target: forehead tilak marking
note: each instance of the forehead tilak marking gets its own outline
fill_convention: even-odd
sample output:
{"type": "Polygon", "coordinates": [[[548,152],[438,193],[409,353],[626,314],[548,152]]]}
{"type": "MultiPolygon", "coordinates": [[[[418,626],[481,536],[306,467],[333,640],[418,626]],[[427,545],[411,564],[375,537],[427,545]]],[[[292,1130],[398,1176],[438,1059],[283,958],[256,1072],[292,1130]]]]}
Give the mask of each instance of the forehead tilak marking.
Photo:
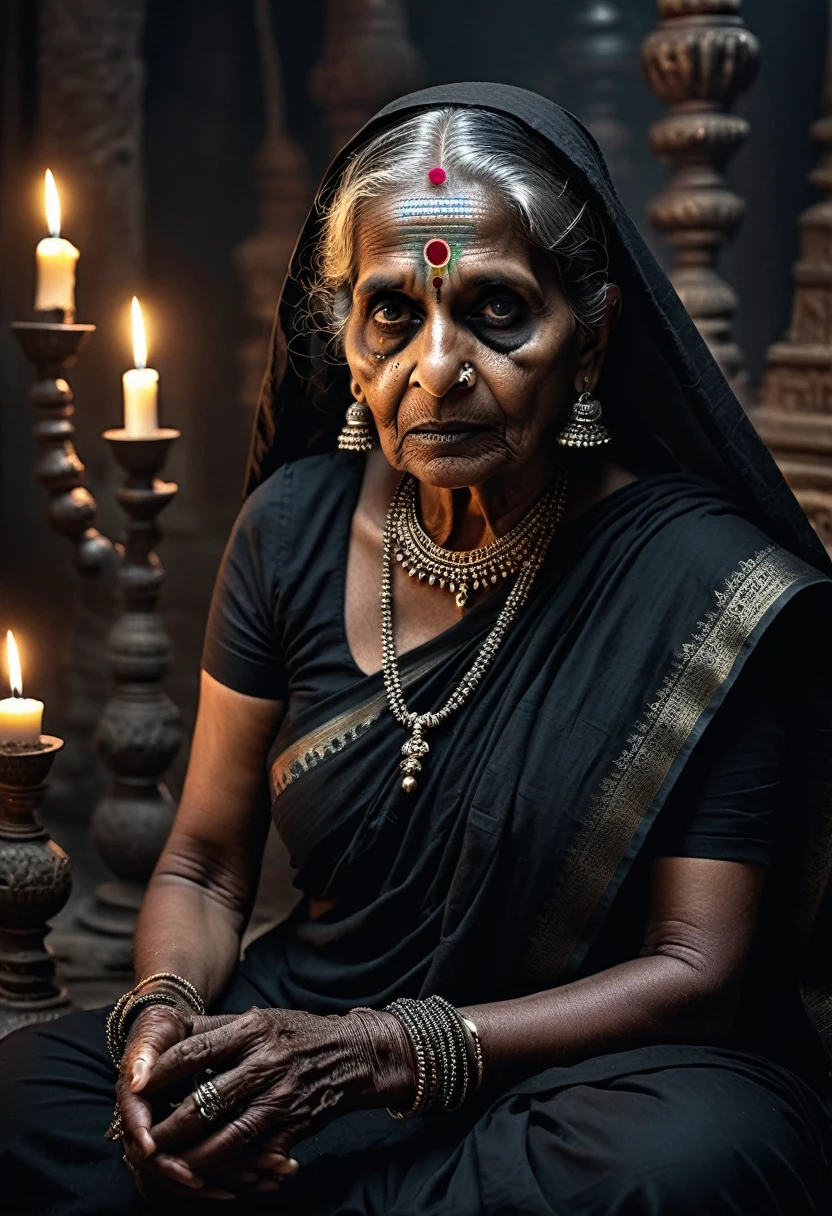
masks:
{"type": "Polygon", "coordinates": [[[475,235],[475,223],[483,207],[467,196],[449,195],[440,197],[415,197],[402,200],[395,204],[394,213],[396,222],[402,226],[399,235],[400,243],[412,252],[421,253],[427,241],[433,238],[444,239],[449,243],[453,258],[459,255],[465,240],[475,235]]]}

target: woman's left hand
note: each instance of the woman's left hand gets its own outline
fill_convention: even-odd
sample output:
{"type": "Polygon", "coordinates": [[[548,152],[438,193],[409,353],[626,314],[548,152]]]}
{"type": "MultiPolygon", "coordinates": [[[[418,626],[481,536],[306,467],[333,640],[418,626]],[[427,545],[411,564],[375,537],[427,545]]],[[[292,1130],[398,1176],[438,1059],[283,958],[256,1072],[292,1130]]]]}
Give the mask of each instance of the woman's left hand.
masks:
{"type": "Polygon", "coordinates": [[[254,1008],[236,1018],[194,1017],[191,1036],[173,1046],[158,1059],[144,1088],[149,1096],[206,1069],[212,1069],[212,1082],[226,1107],[212,1126],[200,1114],[192,1094],[169,1116],[151,1128],[150,1135],[158,1151],[167,1152],[176,1145],[177,1155],[196,1171],[208,1170],[239,1155],[249,1155],[258,1143],[268,1142],[268,1152],[277,1162],[288,1155],[293,1144],[336,1115],[364,1107],[408,1104],[415,1090],[415,1067],[409,1039],[399,1021],[390,1014],[362,1011],[341,1015],[319,1016],[303,1012],[254,1008]]]}

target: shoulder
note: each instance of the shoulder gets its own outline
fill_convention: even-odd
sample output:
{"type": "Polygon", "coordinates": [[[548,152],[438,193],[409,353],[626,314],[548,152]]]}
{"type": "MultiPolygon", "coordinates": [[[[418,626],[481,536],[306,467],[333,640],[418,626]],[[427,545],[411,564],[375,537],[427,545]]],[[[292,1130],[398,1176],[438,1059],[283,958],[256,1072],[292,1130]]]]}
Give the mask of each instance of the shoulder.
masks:
{"type": "Polygon", "coordinates": [[[360,486],[363,461],[353,453],[337,451],[303,458],[285,464],[267,478],[247,496],[237,517],[237,527],[287,531],[297,522],[310,523],[310,517],[327,516],[360,486]]]}
{"type": "Polygon", "coordinates": [[[752,517],[742,504],[716,483],[695,473],[680,472],[649,477],[629,488],[639,500],[635,505],[640,517],[640,529],[646,545],[665,549],[694,566],[719,568],[726,559],[751,556],[762,550],[785,551],[752,517]]]}
{"type": "Polygon", "coordinates": [[[640,586],[660,586],[668,602],[708,596],[740,585],[749,593],[762,586],[770,595],[778,588],[831,582],[827,576],[784,549],[721,486],[697,474],[678,472],[645,477],[613,494],[599,513],[598,530],[607,534],[607,553],[612,570],[629,571],[640,586]]]}
{"type": "Polygon", "coordinates": [[[301,499],[315,500],[322,491],[329,495],[343,491],[354,484],[363,462],[354,453],[337,451],[302,458],[283,465],[257,486],[246,498],[240,512],[241,516],[256,518],[273,513],[288,495],[301,499]]]}

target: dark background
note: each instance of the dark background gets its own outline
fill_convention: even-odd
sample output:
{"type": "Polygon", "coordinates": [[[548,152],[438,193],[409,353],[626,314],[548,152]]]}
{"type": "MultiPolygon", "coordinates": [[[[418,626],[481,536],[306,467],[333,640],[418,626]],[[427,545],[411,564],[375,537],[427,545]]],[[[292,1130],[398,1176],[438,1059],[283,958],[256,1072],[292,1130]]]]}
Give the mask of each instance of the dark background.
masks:
{"type": "MultiPolygon", "coordinates": [[[[135,250],[110,304],[90,304],[112,270],[96,233],[84,229],[94,205],[55,145],[43,147],[44,81],[38,58],[45,6],[28,0],[0,4],[3,71],[0,134],[0,631],[13,626],[24,645],[28,691],[47,702],[45,729],[63,731],[78,676],[72,668],[86,665],[87,697],[104,697],[108,679],[99,646],[112,608],[106,587],[82,586],[71,569],[69,547],[42,524],[43,492],[33,482],[32,412],[24,397],[31,372],[8,331],[8,322],[31,315],[36,240],[45,233],[39,196],[44,166],[58,167],[64,195],[64,234],[79,244],[78,318],[100,327],[72,378],[78,405],[78,446],[100,505],[100,524],[112,535],[121,523],[111,498],[115,474],[99,430],[120,421],[120,371],[131,364],[125,312],[133,290],[141,296],[149,319],[152,364],[162,375],[162,420],[184,432],[168,471],[181,485],[179,498],[165,516],[161,556],[169,571],[161,608],[177,654],[167,686],[192,722],[201,636],[213,574],[238,502],[253,402],[240,400],[240,375],[234,354],[248,327],[232,253],[257,225],[251,164],[263,134],[263,100],[252,6],[243,0],[149,0],[143,38],[141,189],[129,227],[135,250]]],[[[753,384],[759,381],[765,349],[788,326],[791,266],[797,251],[797,215],[813,198],[804,178],[815,158],[807,127],[821,112],[829,6],[821,0],[746,0],[742,15],[763,46],[758,81],[737,107],[751,121],[751,136],[729,167],[729,182],[748,202],[747,222],[719,265],[741,300],[735,333],[746,352],[753,384]]],[[[503,80],[543,92],[580,113],[588,82],[569,49],[583,0],[480,0],[476,4],[422,0],[407,4],[410,39],[425,57],[425,84],[462,79],[503,80]]],[[[307,81],[321,53],[325,14],[323,0],[296,3],[272,4],[273,28],[285,79],[287,129],[303,146],[316,177],[329,159],[329,136],[307,81]]],[[[647,126],[664,112],[651,96],[637,68],[639,43],[658,20],[653,0],[625,0],[621,5],[631,62],[618,76],[617,113],[629,131],[629,171],[618,178],[622,195],[643,231],[647,202],[667,178],[647,148],[647,126]]],[[[174,788],[181,776],[184,756],[174,769],[174,788]]],[[[91,21],[91,45],[101,35],[91,21]]]]}

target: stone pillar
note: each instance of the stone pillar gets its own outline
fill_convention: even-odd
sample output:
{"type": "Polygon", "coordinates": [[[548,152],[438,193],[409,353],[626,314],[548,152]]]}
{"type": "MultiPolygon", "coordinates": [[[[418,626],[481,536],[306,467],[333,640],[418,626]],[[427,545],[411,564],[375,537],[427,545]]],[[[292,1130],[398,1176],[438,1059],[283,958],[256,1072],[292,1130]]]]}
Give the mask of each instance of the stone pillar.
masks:
{"type": "Polygon", "coordinates": [[[283,82],[280,62],[271,23],[271,0],[253,0],[261,66],[265,120],[265,135],[254,162],[254,184],[257,214],[257,229],[235,250],[234,261],[244,289],[244,307],[249,326],[249,335],[238,348],[240,375],[240,402],[253,415],[267,359],[275,308],[291,254],[311,199],[311,185],[307,158],[302,148],[286,131],[283,82]]]}
{"type": "Polygon", "coordinates": [[[327,23],[322,58],[313,70],[310,81],[310,92],[323,108],[331,135],[333,153],[337,152],[372,115],[387,102],[420,86],[424,73],[422,56],[408,40],[404,0],[327,0],[327,23]]]}
{"type": "Polygon", "coordinates": [[[748,385],[743,353],[732,337],[732,323],[738,302],[735,293],[716,270],[719,249],[734,236],[744,216],[745,202],[729,189],[723,171],[729,159],[748,136],[749,123],[729,110],[737,97],[751,86],[759,64],[759,43],[740,17],[741,0],[657,0],[662,20],[642,45],[642,69],[653,94],[672,111],[652,126],[649,136],[653,154],[670,164],[672,175],[668,187],[654,199],[648,213],[653,227],[666,236],[675,255],[670,279],[735,391],[743,399],[748,385]]]}
{"type": "Polygon", "coordinates": [[[794,289],[790,327],[785,337],[768,350],[759,408],[754,415],[755,425],[774,455],[803,508],[828,548],[832,549],[832,38],[831,34],[823,116],[810,127],[820,151],[817,167],[809,174],[809,182],[821,193],[821,199],[803,212],[799,219],[800,257],[793,270],[794,289]]]}

